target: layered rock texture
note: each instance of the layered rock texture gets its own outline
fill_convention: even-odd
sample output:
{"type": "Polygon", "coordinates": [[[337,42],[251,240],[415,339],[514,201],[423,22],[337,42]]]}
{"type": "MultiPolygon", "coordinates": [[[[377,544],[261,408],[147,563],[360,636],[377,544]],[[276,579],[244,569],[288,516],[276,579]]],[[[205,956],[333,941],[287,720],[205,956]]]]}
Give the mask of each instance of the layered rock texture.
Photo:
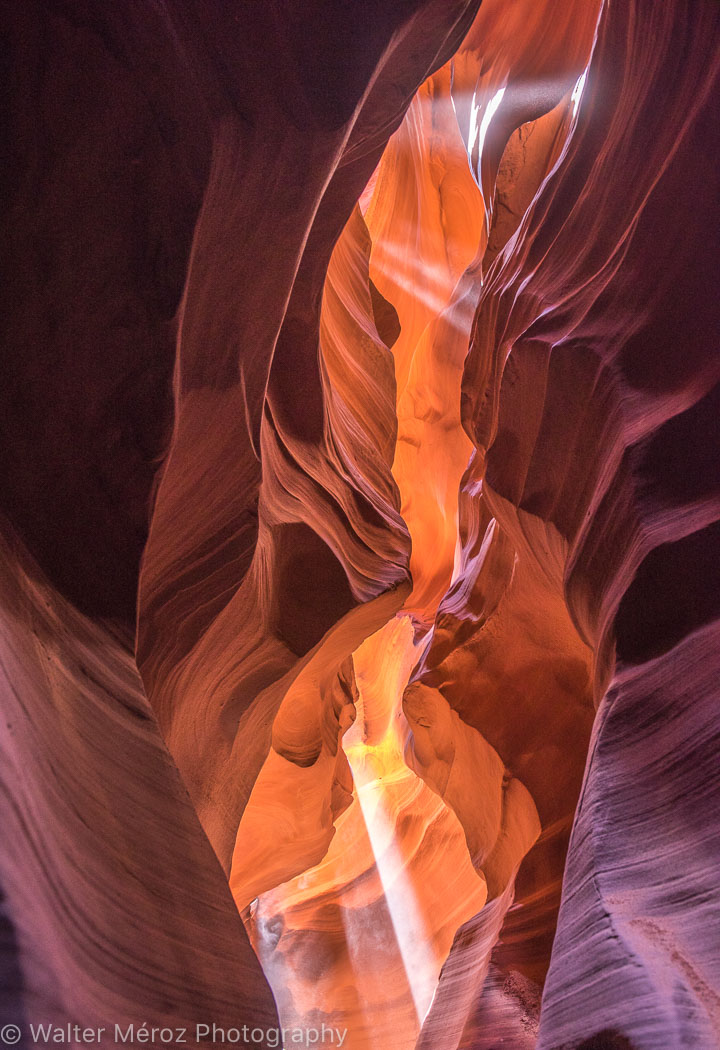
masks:
{"type": "Polygon", "coordinates": [[[277,1032],[341,1031],[349,1050],[672,1050],[720,1047],[720,668],[720,320],[719,273],[720,9],[715,0],[461,0],[84,2],[5,4],[6,73],[0,524],[1,1019],[33,1046],[31,1024],[106,1026],[186,1028],[186,1045],[238,1045],[195,1025],[260,1032],[246,1044],[276,1046],[277,1032]]]}

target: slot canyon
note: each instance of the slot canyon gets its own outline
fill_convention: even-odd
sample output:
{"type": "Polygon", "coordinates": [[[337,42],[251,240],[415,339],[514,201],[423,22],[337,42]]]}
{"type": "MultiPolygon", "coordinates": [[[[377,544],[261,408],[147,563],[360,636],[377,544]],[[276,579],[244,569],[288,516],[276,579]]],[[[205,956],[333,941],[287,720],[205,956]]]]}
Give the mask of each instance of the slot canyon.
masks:
{"type": "Polygon", "coordinates": [[[3,5],[3,354],[0,420],[0,1042],[15,1045],[341,1046],[354,1050],[720,1050],[720,159],[720,4],[715,0],[10,0],[3,5]]]}

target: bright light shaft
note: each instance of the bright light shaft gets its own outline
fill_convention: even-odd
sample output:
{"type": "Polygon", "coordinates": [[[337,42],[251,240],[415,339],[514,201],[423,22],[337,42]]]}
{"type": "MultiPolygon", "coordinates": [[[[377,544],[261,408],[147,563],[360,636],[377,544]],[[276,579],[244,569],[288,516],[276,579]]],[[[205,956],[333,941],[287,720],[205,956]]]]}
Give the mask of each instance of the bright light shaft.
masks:
{"type": "Polygon", "coordinates": [[[573,110],[572,115],[574,120],[581,100],[587,77],[587,68],[578,79],[572,92],[571,99],[573,106],[573,110]]]}
{"type": "Polygon", "coordinates": [[[477,178],[479,183],[482,153],[487,132],[493,117],[501,103],[505,92],[504,85],[495,94],[486,106],[479,125],[478,120],[480,109],[476,102],[476,92],[474,92],[471,104],[471,116],[468,146],[468,155],[472,162],[473,153],[477,141],[477,178]]]}
{"type": "Polygon", "coordinates": [[[437,966],[433,951],[428,943],[428,935],[402,855],[397,843],[391,808],[386,800],[383,780],[375,777],[359,748],[348,748],[348,755],[357,791],[357,797],[366,825],[377,867],[420,1026],[431,1004],[437,981],[437,966]]]}

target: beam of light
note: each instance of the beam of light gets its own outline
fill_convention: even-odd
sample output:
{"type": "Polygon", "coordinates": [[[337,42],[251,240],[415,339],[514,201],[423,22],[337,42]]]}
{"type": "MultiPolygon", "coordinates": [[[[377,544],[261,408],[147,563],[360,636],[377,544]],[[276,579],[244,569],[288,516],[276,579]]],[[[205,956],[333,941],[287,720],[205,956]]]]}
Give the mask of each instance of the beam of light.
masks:
{"type": "Polygon", "coordinates": [[[587,77],[587,68],[578,79],[572,92],[571,96],[571,100],[573,107],[572,114],[574,120],[582,97],[587,77]]]}
{"type": "Polygon", "coordinates": [[[382,245],[382,255],[374,260],[374,265],[399,288],[405,293],[420,301],[430,313],[437,314],[446,306],[453,287],[448,279],[447,268],[443,263],[433,262],[423,258],[419,253],[415,256],[409,256],[408,246],[405,242],[384,241],[382,245]]]}
{"type": "Polygon", "coordinates": [[[481,120],[478,126],[478,117],[480,108],[476,101],[476,92],[474,92],[471,104],[471,116],[468,146],[468,155],[472,164],[472,158],[477,144],[477,170],[476,175],[479,183],[482,153],[485,139],[492,119],[501,103],[505,93],[504,85],[495,93],[486,106],[481,120]]]}
{"type": "Polygon", "coordinates": [[[353,803],[336,821],[336,833],[321,863],[262,895],[248,910],[246,920],[253,944],[275,996],[282,1025],[307,1028],[316,1017],[319,1002],[327,1002],[350,1029],[346,1046],[368,1050],[412,1050],[435,995],[438,979],[457,928],[483,908],[487,894],[485,880],[474,870],[461,824],[445,802],[404,762],[407,726],[400,706],[407,683],[426,642],[417,640],[412,617],[406,613],[396,616],[362,643],[353,655],[357,691],[355,723],[346,730],[341,743],[354,778],[353,803]],[[313,957],[313,944],[324,954],[313,957]]]}
{"type": "Polygon", "coordinates": [[[404,762],[403,745],[398,729],[402,696],[417,656],[410,616],[400,616],[363,644],[354,654],[358,692],[358,717],[342,742],[352,771],[356,798],[368,837],[418,1021],[421,1026],[432,1001],[439,974],[439,965],[431,934],[415,891],[409,866],[409,857],[405,855],[396,829],[396,815],[404,811],[422,815],[426,831],[442,802],[426,790],[404,762]]]}
{"type": "MultiPolygon", "coordinates": [[[[375,773],[373,757],[381,749],[362,745],[348,748],[348,756],[356,786],[357,798],[367,830],[397,943],[405,970],[420,1027],[432,1002],[437,982],[437,962],[429,941],[428,932],[407,869],[406,862],[398,845],[392,811],[387,791],[388,776],[375,773]]],[[[389,775],[395,781],[413,775],[405,768],[395,768],[389,775]]]]}

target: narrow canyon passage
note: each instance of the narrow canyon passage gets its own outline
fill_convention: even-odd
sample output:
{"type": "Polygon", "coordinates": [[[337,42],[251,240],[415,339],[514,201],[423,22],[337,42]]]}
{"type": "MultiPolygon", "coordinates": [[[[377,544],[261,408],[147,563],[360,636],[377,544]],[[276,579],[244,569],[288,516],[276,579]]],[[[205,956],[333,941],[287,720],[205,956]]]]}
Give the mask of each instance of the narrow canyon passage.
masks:
{"type": "Polygon", "coordinates": [[[720,727],[717,702],[720,677],[720,295],[720,6],[716,0],[129,0],[30,0],[3,5],[3,188],[0,475],[0,1039],[26,1050],[51,1041],[82,1050],[78,1026],[105,1033],[98,1047],[259,1047],[336,1045],[363,1050],[720,1050],[720,727]]]}
{"type": "MultiPolygon", "coordinates": [[[[384,379],[393,417],[385,451],[411,544],[411,587],[396,615],[354,649],[344,663],[343,688],[330,713],[318,683],[307,682],[303,697],[283,698],[272,738],[312,739],[311,706],[319,709],[327,761],[293,758],[282,746],[265,761],[245,809],[234,848],[230,885],[277,1001],[281,1023],[289,1028],[324,1024],[346,1032],[350,1050],[414,1048],[458,930],[472,919],[485,932],[475,978],[487,973],[492,948],[513,898],[516,871],[543,831],[533,795],[482,734],[482,724],[470,725],[444,697],[447,674],[431,670],[449,610],[477,636],[499,601],[515,602],[513,583],[537,558],[514,550],[484,500],[473,446],[461,419],[461,382],[483,276],[572,134],[585,72],[565,73],[565,89],[547,113],[520,125],[483,186],[484,146],[502,109],[509,68],[482,72],[471,34],[458,53],[419,88],[332,253],[319,318],[327,430],[340,445],[344,437],[343,402],[355,400],[356,418],[363,426],[375,408],[372,386],[353,388],[365,369],[368,341],[385,357],[384,379]],[[491,600],[476,583],[499,549],[509,572],[491,600]],[[471,522],[460,487],[472,478],[471,522]]],[[[526,691],[525,705],[565,705],[559,720],[564,731],[573,719],[570,793],[563,799],[565,831],[576,800],[592,714],[588,691],[592,656],[569,620],[559,579],[535,587],[509,619],[523,618],[524,645],[509,640],[506,655],[520,679],[510,689],[526,691]],[[551,655],[538,658],[552,603],[555,628],[551,655]],[[569,684],[562,663],[564,650],[572,662],[569,684]]],[[[554,815],[538,855],[553,875],[535,873],[534,894],[546,908],[545,924],[550,926],[564,855],[554,815]]],[[[506,754],[542,755],[557,744],[554,727],[520,726],[506,754]]],[[[539,999],[542,964],[528,967],[527,987],[539,999]]],[[[531,783],[544,783],[543,757],[535,758],[531,783]]],[[[588,33],[583,60],[588,61],[592,39],[588,33]]]]}

